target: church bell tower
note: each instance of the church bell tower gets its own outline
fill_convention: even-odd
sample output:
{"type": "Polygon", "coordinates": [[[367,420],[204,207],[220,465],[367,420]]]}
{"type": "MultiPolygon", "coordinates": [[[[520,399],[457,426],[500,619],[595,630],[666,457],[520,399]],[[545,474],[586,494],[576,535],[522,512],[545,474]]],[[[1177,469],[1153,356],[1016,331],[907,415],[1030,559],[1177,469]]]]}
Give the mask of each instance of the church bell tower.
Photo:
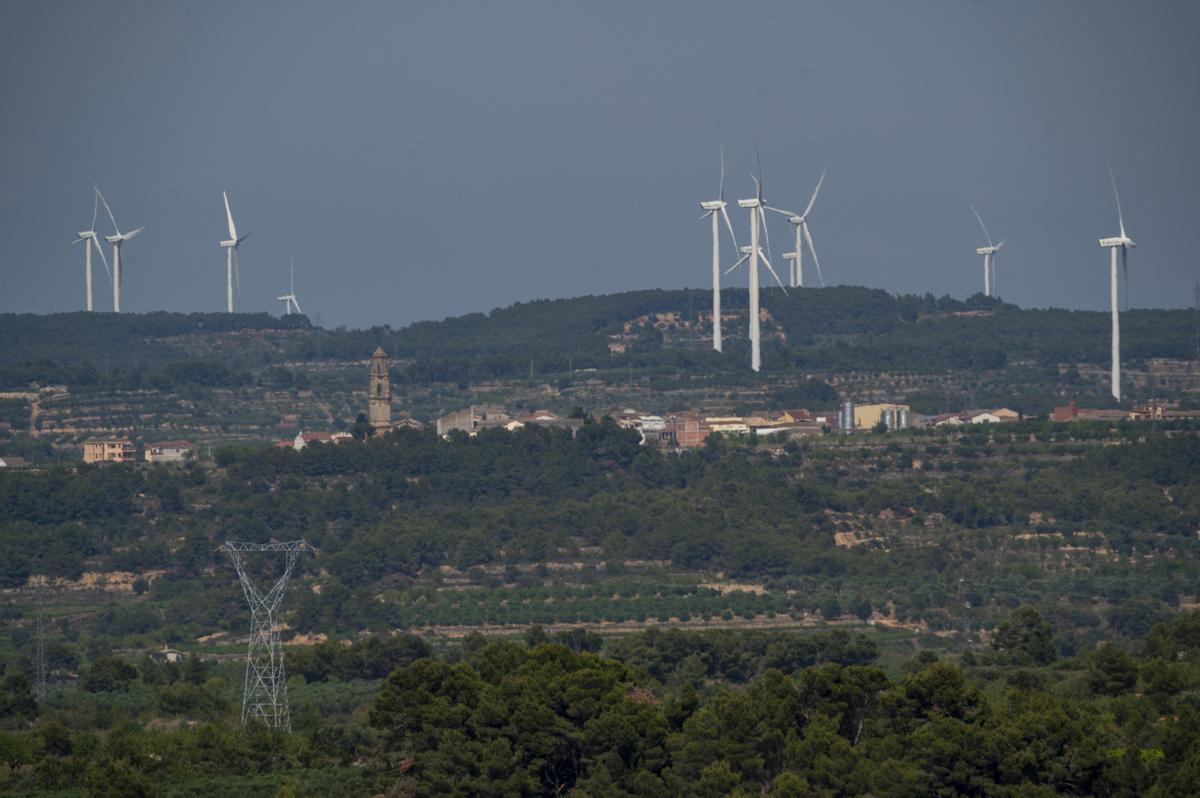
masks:
{"type": "Polygon", "coordinates": [[[391,400],[388,356],[381,346],[374,351],[371,359],[369,388],[368,423],[375,428],[378,433],[387,432],[391,427],[391,400]]]}

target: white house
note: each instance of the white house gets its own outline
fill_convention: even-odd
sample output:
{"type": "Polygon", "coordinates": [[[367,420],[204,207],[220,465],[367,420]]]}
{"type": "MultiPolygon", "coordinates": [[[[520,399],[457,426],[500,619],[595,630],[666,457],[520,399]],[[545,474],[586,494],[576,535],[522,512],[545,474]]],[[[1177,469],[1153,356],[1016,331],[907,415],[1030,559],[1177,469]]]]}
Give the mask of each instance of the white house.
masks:
{"type": "Polygon", "coordinates": [[[193,446],[188,442],[180,440],[168,440],[149,444],[144,452],[144,458],[147,462],[156,463],[176,463],[183,462],[191,456],[193,451],[193,446]]]}

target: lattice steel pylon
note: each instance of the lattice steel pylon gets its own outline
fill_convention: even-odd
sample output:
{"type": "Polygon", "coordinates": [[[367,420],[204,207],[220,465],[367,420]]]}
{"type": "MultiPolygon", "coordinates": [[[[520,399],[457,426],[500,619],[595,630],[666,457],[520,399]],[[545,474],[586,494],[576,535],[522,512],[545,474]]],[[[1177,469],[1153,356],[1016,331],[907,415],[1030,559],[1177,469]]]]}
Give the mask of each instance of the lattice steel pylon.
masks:
{"type": "Polygon", "coordinates": [[[276,614],[296,561],[301,553],[315,550],[304,540],[262,544],[227,540],[219,549],[227,553],[234,565],[251,611],[251,629],[248,648],[242,712],[242,725],[258,718],[269,727],[291,731],[283,653],[280,643],[276,614]],[[262,593],[254,584],[246,570],[245,554],[261,552],[279,552],[284,554],[283,570],[268,592],[262,593]]]}
{"type": "Polygon", "coordinates": [[[35,655],[36,663],[35,667],[36,671],[35,696],[38,703],[44,703],[46,696],[46,673],[44,635],[44,586],[45,576],[37,577],[35,593],[36,613],[36,650],[35,655]]]}

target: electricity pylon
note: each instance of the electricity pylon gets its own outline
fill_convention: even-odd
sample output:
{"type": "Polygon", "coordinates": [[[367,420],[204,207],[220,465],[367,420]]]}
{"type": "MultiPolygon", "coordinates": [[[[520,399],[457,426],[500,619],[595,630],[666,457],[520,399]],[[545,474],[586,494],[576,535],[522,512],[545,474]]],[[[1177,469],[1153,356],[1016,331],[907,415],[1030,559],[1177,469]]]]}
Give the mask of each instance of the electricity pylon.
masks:
{"type": "Polygon", "coordinates": [[[36,671],[35,696],[38,703],[44,703],[46,696],[46,672],[44,642],[44,601],[43,588],[45,577],[37,577],[35,593],[36,599],[36,671]]]}
{"type": "Polygon", "coordinates": [[[269,727],[291,731],[283,653],[280,642],[276,614],[298,556],[304,551],[316,551],[307,542],[301,540],[263,544],[227,540],[219,550],[226,552],[233,563],[251,611],[251,624],[241,718],[243,726],[255,718],[269,727]],[[246,569],[245,554],[262,552],[282,552],[284,556],[283,571],[265,595],[254,585],[246,569]]]}

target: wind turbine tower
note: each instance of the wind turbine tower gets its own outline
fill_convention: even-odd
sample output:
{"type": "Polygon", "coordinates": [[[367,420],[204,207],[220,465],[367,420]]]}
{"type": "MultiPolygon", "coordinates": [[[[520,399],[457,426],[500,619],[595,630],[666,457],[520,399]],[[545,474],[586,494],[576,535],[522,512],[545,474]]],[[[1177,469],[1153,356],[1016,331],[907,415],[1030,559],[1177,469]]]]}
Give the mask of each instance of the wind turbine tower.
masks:
{"type": "Polygon", "coordinates": [[[1111,267],[1110,272],[1111,326],[1111,394],[1119,402],[1121,401],[1120,372],[1119,308],[1118,301],[1118,249],[1122,268],[1127,272],[1127,253],[1129,248],[1138,246],[1126,235],[1115,177],[1110,164],[1109,170],[1118,212],[1119,230],[1118,236],[1099,239],[1099,246],[1110,250],[1111,267]]]}
{"type": "Polygon", "coordinates": [[[803,250],[806,243],[816,266],[821,286],[824,287],[823,277],[809,228],[807,218],[813,207],[818,194],[824,181],[827,169],[824,169],[807,206],[802,214],[796,214],[774,208],[767,209],[787,216],[794,229],[794,251],[785,253],[783,257],[791,262],[789,269],[789,287],[803,287],[803,250]]]}
{"type": "Polygon", "coordinates": [[[721,147],[719,199],[701,202],[700,206],[707,212],[700,219],[711,218],[712,250],[712,303],[713,325],[713,349],[718,352],[722,352],[720,277],[720,222],[722,218],[736,249],[738,245],[726,208],[724,197],[724,151],[721,147]]]}
{"type": "Polygon", "coordinates": [[[986,228],[980,216],[971,203],[969,206],[976,217],[985,235],[988,245],[976,249],[977,254],[983,255],[984,261],[984,295],[990,297],[994,296],[996,292],[996,280],[995,265],[996,255],[1006,241],[1007,237],[998,244],[993,244],[986,228]]]}
{"type": "Polygon", "coordinates": [[[99,204],[99,195],[94,193],[94,206],[92,223],[88,230],[77,233],[77,238],[72,244],[85,243],[85,294],[86,310],[89,312],[93,311],[93,286],[92,263],[92,252],[93,246],[99,255],[111,282],[112,278],[103,250],[99,243],[97,234],[95,230],[99,204]]]}
{"type": "Polygon", "coordinates": [[[224,202],[226,213],[229,238],[220,242],[220,246],[227,249],[227,312],[234,313],[234,291],[235,273],[240,300],[240,258],[238,252],[239,245],[249,234],[239,237],[231,212],[227,192],[223,191],[224,202]]]}
{"type": "Polygon", "coordinates": [[[756,197],[738,200],[738,206],[749,210],[751,231],[750,246],[741,248],[743,256],[729,271],[737,268],[743,262],[749,260],[749,334],[751,345],[751,369],[756,372],[761,370],[761,340],[760,331],[758,262],[763,260],[778,284],[786,290],[770,262],[769,257],[763,253],[759,243],[760,226],[767,240],[767,246],[769,251],[769,238],[763,213],[764,205],[761,172],[761,165],[759,162],[758,177],[752,176],[756,186],[756,197]]]}
{"type": "Polygon", "coordinates": [[[120,298],[122,280],[121,267],[121,250],[123,243],[137,236],[145,227],[143,226],[124,234],[120,232],[111,209],[97,186],[96,193],[104,205],[109,216],[114,230],[114,234],[105,236],[105,240],[113,246],[114,258],[112,268],[113,298],[113,313],[121,313],[120,298]]]}
{"type": "Polygon", "coordinates": [[[301,314],[302,312],[294,291],[294,259],[290,266],[289,291],[287,294],[277,297],[277,300],[283,302],[283,315],[291,315],[293,307],[297,314],[301,314]]]}

